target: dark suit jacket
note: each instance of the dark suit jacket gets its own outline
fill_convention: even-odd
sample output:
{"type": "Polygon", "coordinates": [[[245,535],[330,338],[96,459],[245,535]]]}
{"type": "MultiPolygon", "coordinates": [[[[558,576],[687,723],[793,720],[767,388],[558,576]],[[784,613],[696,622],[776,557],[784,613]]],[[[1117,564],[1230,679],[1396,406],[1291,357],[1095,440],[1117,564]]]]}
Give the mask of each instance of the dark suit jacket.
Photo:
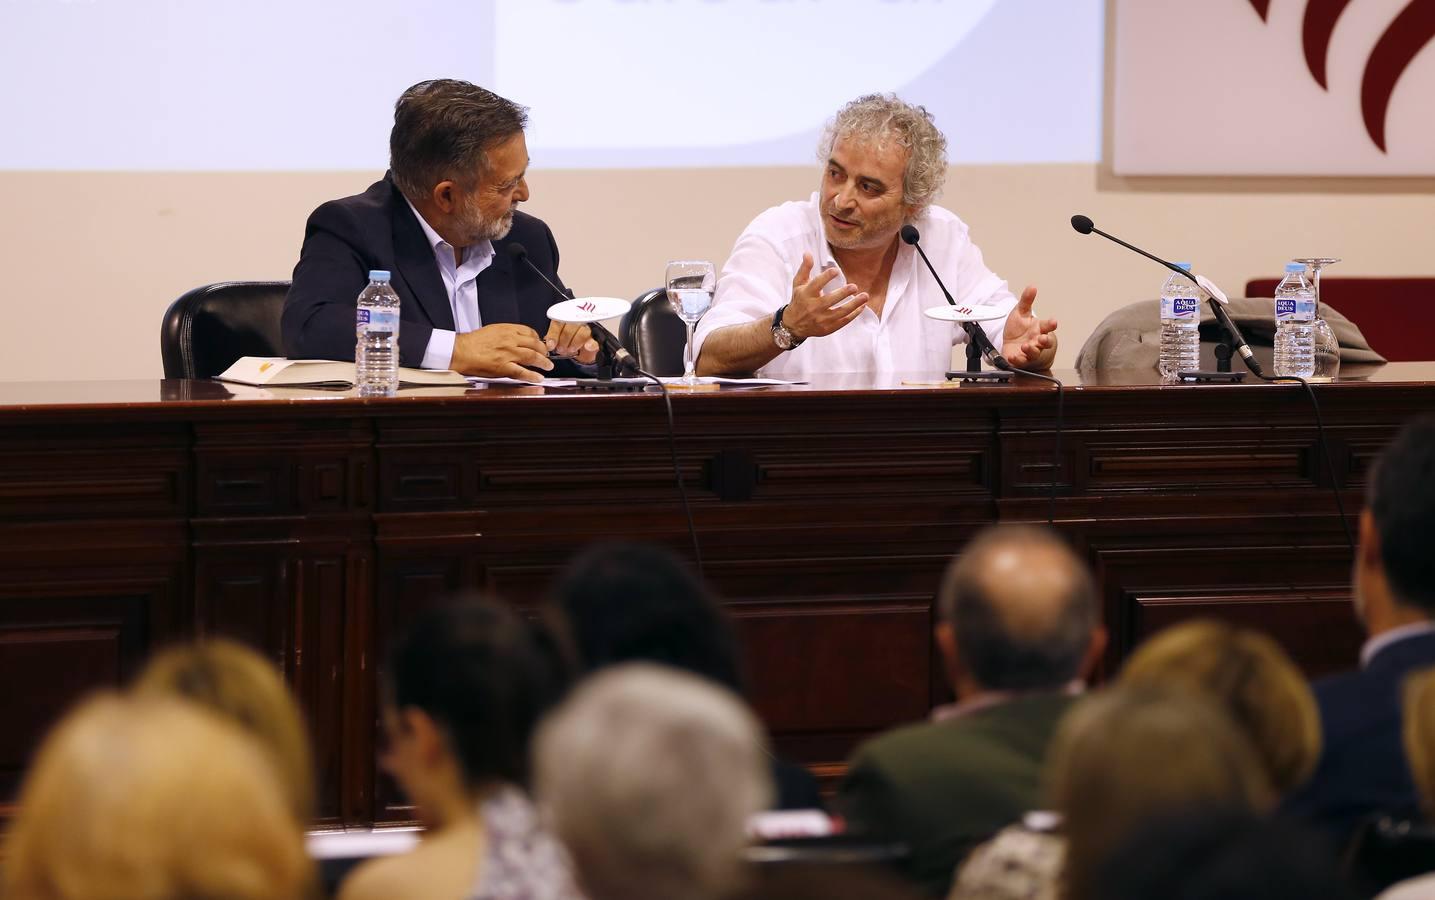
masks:
{"type": "Polygon", "coordinates": [[[1418,800],[1402,744],[1401,692],[1405,677],[1420,669],[1435,666],[1435,634],[1421,634],[1397,641],[1380,650],[1362,670],[1325,678],[1313,685],[1321,715],[1323,744],[1320,761],[1311,779],[1287,799],[1284,811],[1318,826],[1344,847],[1362,818],[1380,811],[1404,812],[1418,807],[1418,800]]]}
{"type": "MultiPolygon", "coordinates": [[[[401,302],[400,365],[418,368],[433,329],[456,329],[448,295],[431,247],[413,211],[387,175],[361,194],[324,203],[309,216],[300,258],[283,309],[281,326],[285,354],[291,358],[317,358],[349,361],[354,359],[356,303],[372,269],[389,270],[401,302]]],[[[543,336],[550,325],[545,311],[558,300],[551,288],[525,265],[515,265],[504,247],[522,242],[533,262],[558,285],[558,251],[551,231],[543,221],[517,211],[509,236],[494,242],[495,258],[476,280],[480,313],[483,324],[524,323],[543,336]]]]}
{"type": "Polygon", "coordinates": [[[907,726],[874,738],[858,749],[837,797],[837,806],[853,832],[907,844],[912,854],[902,867],[903,874],[934,897],[947,897],[956,867],[974,846],[1032,810],[1041,808],[1040,784],[1047,750],[1058,721],[1077,699],[1063,692],[1022,696],[948,720],[907,726]]]}

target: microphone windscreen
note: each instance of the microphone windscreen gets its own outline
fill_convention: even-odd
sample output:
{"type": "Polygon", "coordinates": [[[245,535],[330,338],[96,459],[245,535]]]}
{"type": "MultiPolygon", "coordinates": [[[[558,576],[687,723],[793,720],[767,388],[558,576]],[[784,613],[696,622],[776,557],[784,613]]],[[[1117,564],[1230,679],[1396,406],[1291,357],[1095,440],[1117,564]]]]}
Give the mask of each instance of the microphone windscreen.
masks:
{"type": "Polygon", "coordinates": [[[918,243],[919,239],[919,231],[914,225],[906,224],[900,230],[900,236],[903,241],[910,245],[914,245],[918,243]]]}
{"type": "Polygon", "coordinates": [[[1094,224],[1091,219],[1083,215],[1073,215],[1070,221],[1073,228],[1077,231],[1083,234],[1090,234],[1094,229],[1094,224]]]}
{"type": "Polygon", "coordinates": [[[528,255],[525,245],[518,242],[511,242],[506,245],[506,251],[511,258],[519,262],[525,261],[528,255]]]}

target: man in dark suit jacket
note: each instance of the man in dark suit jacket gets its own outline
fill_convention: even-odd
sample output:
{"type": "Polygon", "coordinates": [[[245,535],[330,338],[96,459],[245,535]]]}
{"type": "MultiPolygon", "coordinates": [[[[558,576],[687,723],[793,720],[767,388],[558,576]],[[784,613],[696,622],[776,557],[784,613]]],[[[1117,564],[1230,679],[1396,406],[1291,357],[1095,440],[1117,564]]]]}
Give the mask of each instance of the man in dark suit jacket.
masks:
{"type": "Polygon", "coordinates": [[[552,232],[544,222],[516,210],[528,197],[524,109],[466,81],[438,80],[414,85],[398,100],[390,142],[391,171],[362,194],[324,203],[310,217],[281,320],[285,352],[290,358],[354,359],[356,303],[371,270],[388,270],[401,301],[400,364],[407,367],[450,368],[471,375],[508,376],[535,382],[555,367],[548,354],[588,364],[599,350],[585,326],[550,323],[545,310],[560,298],[531,268],[509,256],[509,245],[523,244],[532,263],[557,284],[558,250],[552,232]]]}
{"type": "Polygon", "coordinates": [[[1431,542],[1435,531],[1435,418],[1426,417],[1408,424],[1384,452],[1367,481],[1367,503],[1360,520],[1360,541],[1354,575],[1355,610],[1370,636],[1362,650],[1360,670],[1317,681],[1315,691],[1322,718],[1323,753],[1311,780],[1286,801],[1286,811],[1321,827],[1342,844],[1350,840],[1360,820],[1376,812],[1412,813],[1419,805],[1402,742],[1401,688],[1408,674],[1435,665],[1435,560],[1431,542]]]}
{"type": "Polygon", "coordinates": [[[1034,527],[1002,526],[978,536],[948,570],[938,600],[940,619],[934,633],[959,703],[934,712],[930,722],[905,726],[871,740],[858,749],[837,797],[838,807],[854,832],[906,844],[911,852],[902,873],[934,897],[946,897],[956,868],[974,846],[1042,805],[1040,785],[1047,749],[1059,720],[1075,700],[1076,689],[1104,650],[1107,635],[1100,623],[1095,586],[1084,564],[1054,532],[1034,527]]]}

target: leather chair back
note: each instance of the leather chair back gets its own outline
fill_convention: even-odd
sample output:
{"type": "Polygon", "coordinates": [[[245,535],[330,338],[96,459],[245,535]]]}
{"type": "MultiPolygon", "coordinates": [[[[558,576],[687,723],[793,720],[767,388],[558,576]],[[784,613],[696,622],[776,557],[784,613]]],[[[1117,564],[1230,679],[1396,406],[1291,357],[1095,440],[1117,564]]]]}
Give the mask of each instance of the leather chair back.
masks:
{"type": "Polygon", "coordinates": [[[185,293],[170,305],[163,318],[161,334],[161,350],[165,377],[180,379],[213,378],[243,356],[283,357],[280,321],[284,300],[290,285],[288,281],[226,282],[199,287],[185,293]]]}
{"type": "Polygon", "coordinates": [[[681,376],[684,370],[683,356],[686,337],[686,326],[673,309],[667,298],[665,288],[655,288],[645,292],[636,299],[620,323],[618,338],[625,348],[636,357],[644,370],[658,376],[681,376]]]}

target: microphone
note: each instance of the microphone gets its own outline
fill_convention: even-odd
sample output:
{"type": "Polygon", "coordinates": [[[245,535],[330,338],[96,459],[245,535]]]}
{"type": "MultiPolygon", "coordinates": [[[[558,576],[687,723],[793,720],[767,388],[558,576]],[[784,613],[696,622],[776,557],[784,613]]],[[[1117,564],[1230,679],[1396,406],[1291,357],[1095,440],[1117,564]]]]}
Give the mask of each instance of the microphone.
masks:
{"type": "Polygon", "coordinates": [[[1071,226],[1081,234],[1095,233],[1166,267],[1192,282],[1207,295],[1209,304],[1215,317],[1229,335],[1244,363],[1256,377],[1264,379],[1266,376],[1241,332],[1219,301],[1201,284],[1196,275],[1181,268],[1172,263],[1098,229],[1089,217],[1078,214],[1071,217],[1071,226]]]}
{"type": "MultiPolygon", "coordinates": [[[[979,348],[983,356],[996,368],[1003,371],[1011,371],[1012,367],[992,343],[979,323],[969,321],[960,323],[971,341],[979,348]]],[[[943,283],[929,259],[919,244],[920,235],[918,229],[913,224],[904,224],[900,230],[900,236],[903,241],[916,249],[938,285],[948,303],[954,307],[958,305],[943,283]]]]}
{"type": "MultiPolygon", "coordinates": [[[[614,335],[598,321],[587,323],[591,334],[611,360],[614,368],[617,372],[639,373],[638,361],[626,350],[614,335]]],[[[506,252],[516,262],[525,263],[535,273],[563,300],[573,299],[571,294],[561,289],[551,280],[532,262],[524,245],[518,242],[511,242],[506,245],[506,252]]]]}

